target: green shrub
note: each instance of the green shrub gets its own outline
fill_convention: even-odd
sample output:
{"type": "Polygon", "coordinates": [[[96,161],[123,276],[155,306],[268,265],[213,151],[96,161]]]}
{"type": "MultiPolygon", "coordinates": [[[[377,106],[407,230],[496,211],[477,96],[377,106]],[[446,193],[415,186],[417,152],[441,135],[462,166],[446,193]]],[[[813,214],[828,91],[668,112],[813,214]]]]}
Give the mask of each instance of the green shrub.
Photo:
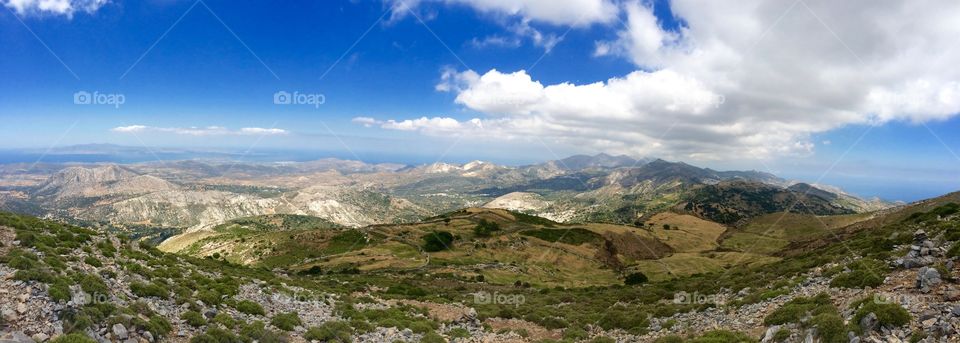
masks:
{"type": "Polygon", "coordinates": [[[302,325],[302,322],[298,314],[294,312],[288,313],[283,313],[275,315],[271,320],[271,325],[285,331],[291,331],[297,326],[302,325]]]}
{"type": "Polygon", "coordinates": [[[336,342],[345,343],[352,342],[352,331],[350,326],[348,323],[340,321],[331,321],[323,323],[320,327],[311,327],[304,335],[304,338],[309,341],[314,340],[324,342],[336,342]]]}
{"type": "Polygon", "coordinates": [[[426,332],[421,339],[421,343],[446,343],[446,340],[441,336],[435,332],[430,331],[432,332],[426,332]]]}
{"type": "Polygon", "coordinates": [[[103,295],[110,294],[109,290],[107,286],[100,277],[95,275],[89,274],[84,274],[80,276],[79,282],[78,282],[82,290],[92,296],[103,295]]]}
{"type": "Polygon", "coordinates": [[[821,343],[845,343],[849,341],[843,319],[838,314],[832,313],[825,313],[814,316],[810,321],[810,324],[818,329],[816,331],[821,343]]]}
{"type": "Polygon", "coordinates": [[[95,267],[99,268],[103,266],[102,262],[92,256],[88,256],[84,258],[84,262],[89,265],[95,267]]]}
{"type": "Polygon", "coordinates": [[[485,219],[480,219],[477,225],[474,229],[475,235],[481,237],[487,237],[491,236],[494,232],[502,230],[501,229],[498,223],[492,221],[488,221],[485,219]]]}
{"type": "Polygon", "coordinates": [[[775,334],[773,340],[776,342],[785,342],[791,335],[792,334],[789,329],[785,328],[780,328],[775,334]]]}
{"type": "Polygon", "coordinates": [[[835,306],[833,306],[829,296],[822,293],[812,298],[800,297],[796,298],[784,304],[779,308],[767,315],[764,320],[764,324],[768,326],[785,324],[790,323],[799,323],[799,321],[808,315],[815,315],[823,313],[837,312],[835,306]]]}
{"type": "Polygon", "coordinates": [[[640,272],[636,272],[638,273],[633,273],[628,275],[625,279],[625,284],[628,285],[637,285],[645,283],[649,280],[648,279],[646,275],[640,272]]]}
{"type": "Polygon", "coordinates": [[[882,284],[886,275],[889,271],[889,267],[884,262],[872,259],[861,259],[851,263],[848,267],[850,271],[841,274],[837,276],[831,281],[830,285],[834,287],[843,288],[855,288],[876,287],[882,284]]]}
{"type": "Polygon", "coordinates": [[[132,293],[138,296],[143,297],[154,297],[162,299],[166,299],[169,298],[169,291],[166,287],[156,283],[150,283],[134,282],[130,284],[130,289],[132,293]]]}
{"type": "Polygon", "coordinates": [[[55,301],[60,302],[68,302],[71,298],[71,293],[69,288],[71,284],[67,279],[63,278],[58,278],[48,289],[48,293],[51,298],[55,301]]]}
{"type": "Polygon", "coordinates": [[[73,333],[71,334],[63,335],[56,338],[50,341],[50,343],[96,343],[96,341],[83,334],[77,333],[73,333]]]}
{"type": "Polygon", "coordinates": [[[716,330],[707,332],[697,338],[689,340],[688,343],[738,343],[755,342],[756,340],[742,333],[723,330],[716,330]]]}
{"type": "Polygon", "coordinates": [[[423,249],[428,252],[436,252],[446,250],[450,248],[454,240],[454,236],[450,232],[442,231],[437,231],[421,236],[424,242],[423,249]]]}
{"type": "Polygon", "coordinates": [[[184,320],[187,324],[194,327],[198,327],[202,326],[206,324],[206,320],[203,315],[196,311],[187,311],[181,314],[180,319],[184,320]]]}
{"type": "Polygon", "coordinates": [[[861,319],[870,313],[874,313],[877,317],[879,323],[882,325],[897,327],[905,325],[911,320],[911,316],[904,308],[897,304],[891,303],[884,303],[876,301],[872,298],[859,301],[860,305],[853,319],[853,323],[859,323],[861,319]]]}
{"type": "Polygon", "coordinates": [[[589,230],[581,228],[573,228],[571,229],[550,229],[528,230],[520,232],[521,235],[535,237],[550,242],[556,242],[574,245],[579,245],[587,243],[595,243],[602,242],[603,238],[601,235],[589,230]]]}
{"type": "Polygon", "coordinates": [[[54,281],[55,277],[50,271],[41,269],[33,269],[31,270],[17,270],[14,275],[14,279],[21,281],[35,281],[48,284],[54,281]]]}
{"type": "Polygon", "coordinates": [[[948,251],[947,254],[948,257],[960,257],[960,242],[956,242],[958,243],[954,243],[948,251]]]}
{"type": "Polygon", "coordinates": [[[245,341],[232,333],[222,329],[214,327],[210,327],[205,333],[193,337],[190,341],[192,343],[245,343],[245,341]]]}
{"type": "Polygon", "coordinates": [[[236,303],[235,308],[242,313],[253,315],[264,315],[265,311],[261,305],[255,302],[247,300],[243,300],[236,303]]]}
{"type": "Polygon", "coordinates": [[[212,320],[213,322],[219,324],[228,329],[233,329],[237,324],[237,320],[231,316],[225,313],[219,312],[212,320]]]}
{"type": "Polygon", "coordinates": [[[659,338],[654,341],[654,343],[683,343],[684,341],[681,337],[674,335],[667,335],[669,336],[664,336],[659,338]]]}

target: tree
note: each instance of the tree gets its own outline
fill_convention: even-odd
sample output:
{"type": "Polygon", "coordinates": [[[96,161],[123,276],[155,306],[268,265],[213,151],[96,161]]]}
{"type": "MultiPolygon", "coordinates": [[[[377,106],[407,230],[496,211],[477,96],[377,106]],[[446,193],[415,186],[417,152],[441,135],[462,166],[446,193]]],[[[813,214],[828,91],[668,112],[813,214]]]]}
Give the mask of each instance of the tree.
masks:
{"type": "Polygon", "coordinates": [[[642,284],[647,282],[648,280],[647,276],[643,273],[637,272],[638,273],[633,273],[628,275],[625,279],[625,284],[628,285],[637,285],[642,284]]]}
{"type": "Polygon", "coordinates": [[[422,238],[424,242],[423,249],[428,252],[436,252],[446,250],[453,244],[454,236],[450,232],[442,231],[437,231],[424,235],[422,238]]]}
{"type": "Polygon", "coordinates": [[[485,219],[480,219],[477,225],[474,229],[474,233],[478,236],[483,237],[487,237],[491,236],[493,232],[501,230],[498,223],[492,221],[488,221],[485,219]]]}
{"type": "Polygon", "coordinates": [[[666,230],[670,230],[671,226],[668,224],[663,224],[663,229],[666,230]]]}

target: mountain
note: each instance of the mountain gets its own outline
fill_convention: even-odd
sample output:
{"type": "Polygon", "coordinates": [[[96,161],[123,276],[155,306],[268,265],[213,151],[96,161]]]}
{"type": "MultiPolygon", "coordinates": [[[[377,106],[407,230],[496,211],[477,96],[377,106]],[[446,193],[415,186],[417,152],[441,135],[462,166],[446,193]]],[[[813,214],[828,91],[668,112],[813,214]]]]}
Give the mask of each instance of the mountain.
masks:
{"type": "Polygon", "coordinates": [[[818,215],[835,215],[856,213],[851,209],[844,208],[831,202],[837,198],[835,194],[823,192],[797,192],[798,189],[810,190],[804,187],[782,188],[762,183],[737,180],[707,185],[698,188],[689,194],[683,203],[679,204],[677,208],[683,211],[724,224],[734,225],[745,219],[765,214],[781,212],[785,211],[818,215]]]}
{"type": "Polygon", "coordinates": [[[406,223],[467,207],[500,207],[563,222],[605,222],[617,224],[634,224],[673,207],[690,205],[689,213],[726,224],[786,209],[784,196],[811,193],[801,199],[817,213],[838,213],[874,211],[886,207],[886,203],[863,200],[838,191],[790,183],[771,174],[749,171],[716,171],[679,162],[659,160],[635,160],[628,157],[601,154],[594,156],[579,156],[527,166],[511,167],[478,160],[463,164],[437,163],[419,166],[326,159],[307,162],[234,162],[215,160],[192,160],[122,164],[78,164],[44,167],[41,172],[13,166],[2,168],[0,187],[7,185],[9,194],[0,206],[18,212],[125,227],[163,227],[165,236],[171,228],[183,233],[206,231],[231,219],[272,214],[313,215],[345,227],[361,227],[377,224],[406,223]],[[727,194],[749,194],[749,201],[732,201],[727,194]],[[714,186],[726,182],[722,189],[714,186]]]}
{"type": "Polygon", "coordinates": [[[576,155],[555,161],[563,169],[569,171],[581,171],[589,169],[612,169],[624,167],[630,168],[642,165],[647,161],[643,160],[637,160],[625,155],[613,156],[602,153],[593,156],[585,155],[576,155]]]}

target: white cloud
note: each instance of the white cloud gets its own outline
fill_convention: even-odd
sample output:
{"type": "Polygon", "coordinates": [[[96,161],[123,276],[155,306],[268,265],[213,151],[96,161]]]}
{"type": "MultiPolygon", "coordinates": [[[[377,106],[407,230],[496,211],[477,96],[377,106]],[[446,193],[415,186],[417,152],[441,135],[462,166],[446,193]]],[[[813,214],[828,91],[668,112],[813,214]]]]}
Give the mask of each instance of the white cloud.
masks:
{"type": "Polygon", "coordinates": [[[1,0],[4,6],[14,9],[19,15],[40,14],[47,14],[62,15],[70,17],[77,11],[81,11],[89,13],[93,13],[110,1],[106,0],[1,0]]]}
{"type": "MultiPolygon", "coordinates": [[[[960,1],[928,0],[909,4],[893,1],[872,2],[869,6],[843,1],[810,2],[749,0],[732,2],[673,0],[671,10],[685,24],[679,29],[665,30],[645,2],[634,1],[621,4],[627,24],[612,40],[598,41],[594,55],[626,58],[640,70],[593,84],[543,83],[523,71],[505,72],[444,71],[436,90],[456,93],[456,102],[485,116],[480,120],[484,137],[512,138],[537,137],[546,141],[607,151],[691,159],[762,158],[786,154],[810,154],[815,145],[812,141],[817,134],[856,124],[880,125],[892,121],[919,122],[948,119],[960,113],[960,46],[955,42],[960,33],[960,1]]],[[[477,132],[473,127],[464,126],[465,133],[477,132]]]]}
{"type": "Polygon", "coordinates": [[[370,127],[376,126],[384,129],[404,131],[416,131],[428,134],[460,134],[469,131],[483,130],[482,121],[476,118],[467,121],[461,122],[453,118],[445,117],[424,117],[399,121],[391,120],[382,121],[367,117],[357,117],[352,120],[355,123],[370,127]]]}
{"type": "Polygon", "coordinates": [[[271,128],[259,128],[255,127],[249,128],[242,128],[238,130],[231,130],[224,127],[215,126],[201,127],[174,128],[164,127],[155,127],[139,125],[117,127],[110,130],[113,132],[120,133],[134,133],[155,132],[194,136],[256,136],[279,135],[287,135],[289,132],[283,129],[271,128]]]}
{"type": "Polygon", "coordinates": [[[503,16],[511,16],[520,17],[527,21],[532,21],[557,25],[586,26],[596,23],[609,23],[616,20],[617,12],[617,6],[610,0],[384,0],[391,8],[391,21],[398,20],[408,15],[410,11],[415,9],[423,3],[430,2],[444,3],[450,5],[463,5],[468,6],[480,12],[503,16]]]}

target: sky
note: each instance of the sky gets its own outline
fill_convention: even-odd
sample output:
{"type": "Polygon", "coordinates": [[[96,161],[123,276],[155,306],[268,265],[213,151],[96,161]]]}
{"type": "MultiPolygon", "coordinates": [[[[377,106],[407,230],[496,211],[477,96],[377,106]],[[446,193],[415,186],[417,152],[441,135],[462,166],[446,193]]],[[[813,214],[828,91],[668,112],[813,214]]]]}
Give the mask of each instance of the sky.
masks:
{"type": "Polygon", "coordinates": [[[296,150],[369,161],[417,162],[487,160],[507,164],[523,164],[599,152],[682,161],[704,167],[769,171],[786,178],[839,186],[857,195],[911,201],[960,190],[960,70],[955,63],[960,60],[960,3],[953,1],[875,1],[869,3],[805,0],[748,0],[732,2],[684,0],[325,0],[321,1],[113,0],[0,0],[0,150],[13,151],[95,143],[134,146],[253,150],[296,150]]]}

